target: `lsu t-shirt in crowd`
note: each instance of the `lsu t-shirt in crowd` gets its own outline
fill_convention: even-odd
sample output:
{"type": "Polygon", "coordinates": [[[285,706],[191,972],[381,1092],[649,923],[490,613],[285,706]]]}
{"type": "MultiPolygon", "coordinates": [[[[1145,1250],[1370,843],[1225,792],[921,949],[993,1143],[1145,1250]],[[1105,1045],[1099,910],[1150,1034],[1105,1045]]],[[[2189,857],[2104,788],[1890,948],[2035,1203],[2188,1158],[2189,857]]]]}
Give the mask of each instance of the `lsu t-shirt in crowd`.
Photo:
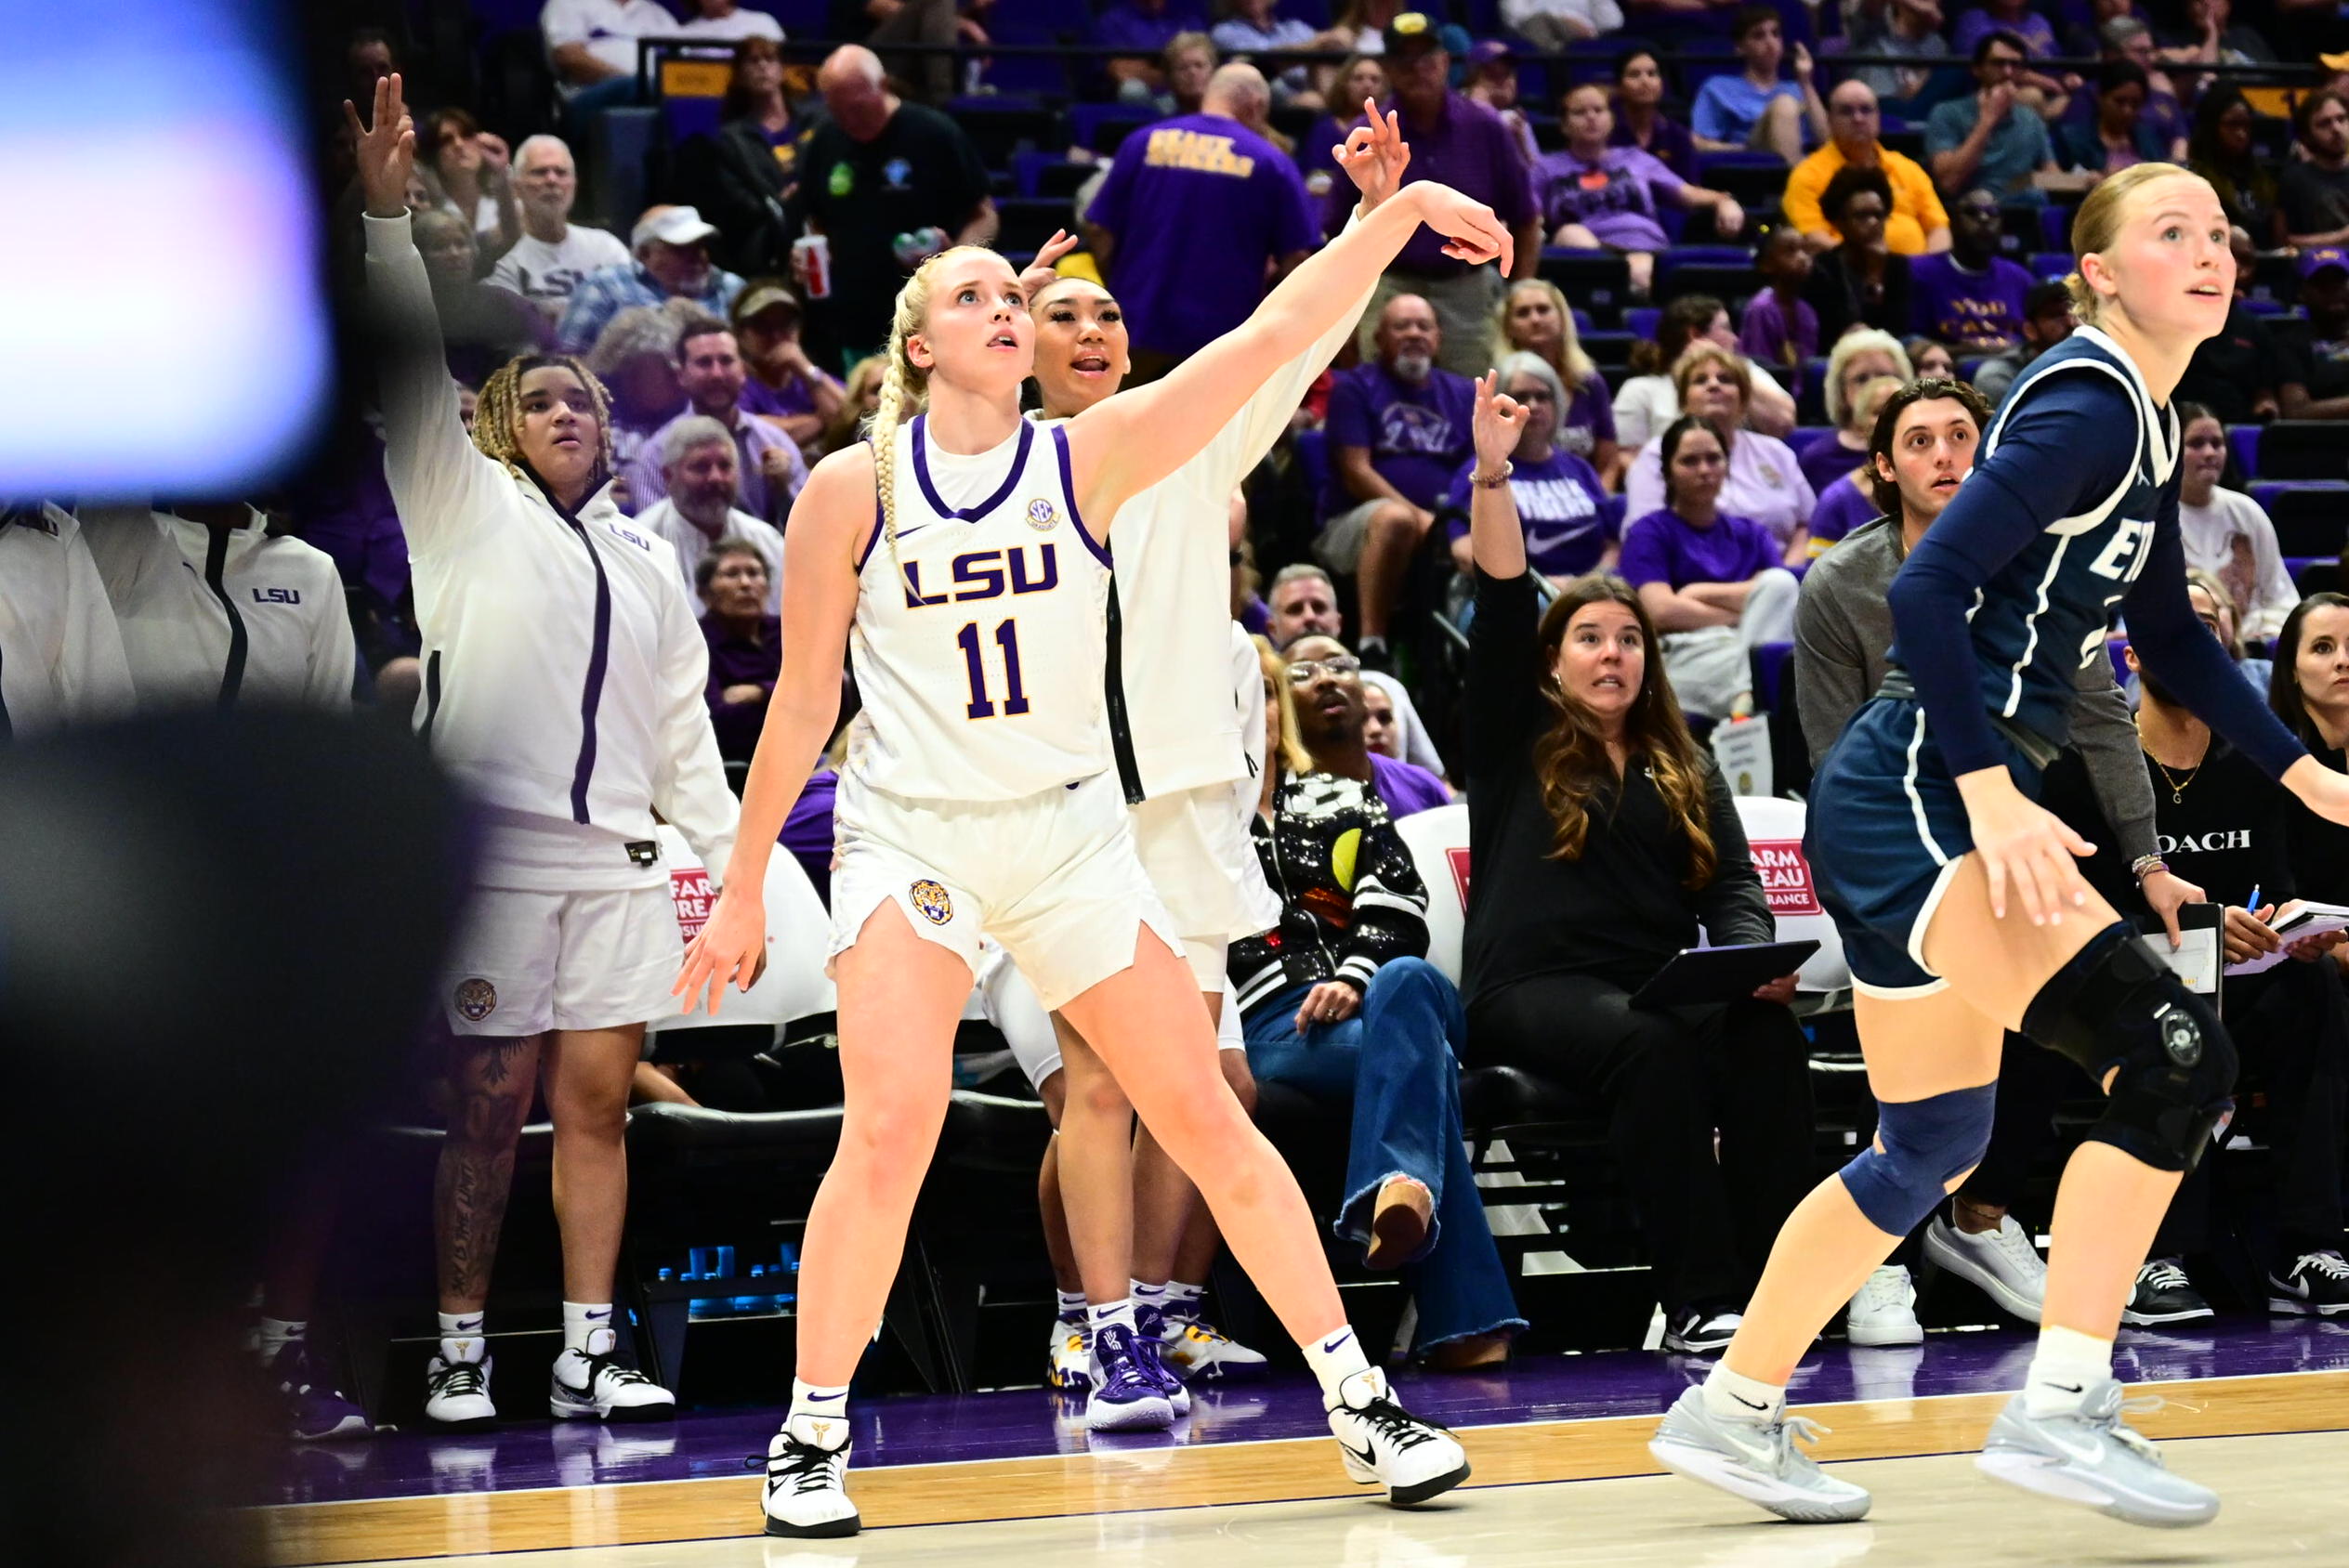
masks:
{"type": "Polygon", "coordinates": [[[1987,268],[1978,271],[1960,265],[1950,252],[1918,257],[1911,264],[1913,331],[1946,344],[1960,354],[1998,351],[2020,341],[2025,299],[2034,282],[2027,269],[1999,255],[1990,257],[1987,268]]]}
{"type": "Polygon", "coordinates": [[[1417,386],[1401,381],[1382,363],[1372,360],[1335,376],[1325,427],[1332,452],[1332,477],[1328,510],[1334,516],[1358,504],[1337,475],[1336,447],[1369,448],[1372,468],[1413,504],[1432,512],[1442,500],[1462,463],[1471,455],[1475,387],[1468,378],[1436,368],[1417,386]]]}
{"type": "Polygon", "coordinates": [[[1319,238],[1302,176],[1288,156],[1240,123],[1223,115],[1194,113],[1136,129],[1122,144],[1085,217],[1116,237],[1109,272],[1135,347],[1172,356],[1187,356],[1242,323],[1264,297],[1267,261],[1312,249],[1319,238]]]}
{"type": "MultiPolygon", "coordinates": [[[[1616,535],[1605,514],[1603,487],[1594,468],[1579,456],[1555,450],[1542,462],[1516,461],[1508,483],[1519,514],[1528,562],[1533,569],[1555,580],[1593,570],[1616,535]]],[[[1466,537],[1475,463],[1473,456],[1455,475],[1449,492],[1449,504],[1458,512],[1448,523],[1451,538],[1466,537]]]]}
{"type": "Polygon", "coordinates": [[[1594,163],[1564,149],[1544,155],[1534,166],[1533,176],[1546,229],[1553,230],[1568,222],[1581,223],[1603,244],[1627,250],[1660,251],[1671,243],[1658,217],[1657,196],[1682,189],[1685,181],[1651,154],[1635,147],[1608,147],[1594,163]]]}
{"type": "Polygon", "coordinates": [[[1627,527],[1617,570],[1635,587],[1660,581],[1677,591],[1694,582],[1745,582],[1765,569],[1781,564],[1782,551],[1768,530],[1748,517],[1720,514],[1710,526],[1699,527],[1667,508],[1648,513],[1627,527]]]}
{"type": "Polygon", "coordinates": [[[487,281],[525,297],[552,321],[559,321],[580,279],[600,268],[627,265],[631,256],[625,244],[610,232],[587,226],[570,225],[561,242],[552,243],[527,234],[497,260],[487,281]]]}

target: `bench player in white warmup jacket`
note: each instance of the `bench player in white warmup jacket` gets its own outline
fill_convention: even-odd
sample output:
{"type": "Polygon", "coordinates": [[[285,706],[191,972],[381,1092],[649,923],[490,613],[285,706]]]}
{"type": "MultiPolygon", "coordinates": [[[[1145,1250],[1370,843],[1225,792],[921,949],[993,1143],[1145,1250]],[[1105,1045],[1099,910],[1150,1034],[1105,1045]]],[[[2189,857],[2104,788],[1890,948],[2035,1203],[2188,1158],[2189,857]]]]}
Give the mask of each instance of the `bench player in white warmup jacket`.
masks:
{"type": "MultiPolygon", "coordinates": [[[[1212,1019],[1221,1019],[1227,944],[1272,926],[1280,912],[1248,834],[1261,770],[1262,683],[1254,647],[1230,619],[1228,525],[1237,488],[1279,438],[1313,382],[1336,354],[1370,298],[1370,291],[1306,351],[1274,372],[1203,450],[1120,509],[1109,529],[1117,559],[1106,694],[1114,758],[1145,870],[1172,918],[1212,1019]]],[[[1133,1134],[1131,1109],[1102,1060],[1056,1014],[1056,1052],[1021,1065],[1057,1116],[1039,1198],[1059,1198],[1083,1293],[1054,1325],[1054,1384],[1088,1392],[1087,1425],[1098,1431],[1168,1427],[1189,1402],[1181,1379],[1261,1369],[1265,1359],[1197,1319],[1198,1296],[1219,1240],[1190,1183],[1148,1130],[1133,1134]],[[1094,1352],[1091,1328],[1109,1322],[1136,1329],[1144,1364],[1131,1368],[1094,1352]]],[[[1096,282],[1030,273],[1042,422],[1059,425],[1117,394],[1129,364],[1126,325],[1116,299],[1096,282]]],[[[1365,105],[1371,126],[1363,147],[1332,150],[1362,192],[1357,223],[1398,187],[1408,157],[1396,123],[1365,105]]],[[[1243,1042],[1233,1030],[1217,1058],[1237,1093],[1253,1106],[1243,1042]]],[[[1257,80],[1253,66],[1222,68],[1257,80]]]]}
{"type": "Polygon", "coordinates": [[[509,362],[483,385],[472,438],[464,430],[403,200],[414,137],[396,74],[378,85],[370,127],[350,111],[365,194],[369,290],[385,338],[382,394],[388,478],[411,555],[426,673],[416,727],[480,806],[487,830],[472,908],[453,951],[441,998],[457,1044],[451,1065],[456,1102],[436,1185],[442,1344],[428,1371],[427,1417],[449,1425],[492,1419],[482,1313],[520,1126],[540,1076],[555,1127],[556,1195],[564,1253],[564,1344],[548,1402],[557,1418],[656,1418],[674,1413],[672,1396],[617,1360],[610,1290],[625,1209],[624,1104],[645,1026],[665,999],[679,939],[653,813],[676,826],[711,869],[728,865],[737,817],[703,699],[707,655],[669,545],[635,526],[612,504],[610,416],[600,385],[572,358],[532,354],[509,362]]]}
{"type": "Polygon", "coordinates": [[[801,492],[786,532],[785,647],[725,890],[677,981],[688,1002],[749,978],[765,936],[759,885],[773,838],[836,718],[838,658],[850,634],[864,703],[840,787],[833,939],[846,1107],[839,1151],[810,1212],[801,1261],[799,1355],[791,1414],[769,1447],[765,1528],[777,1535],[849,1535],[860,1521],[846,1493],[846,1387],[899,1266],[905,1226],[949,1100],[951,1040],[986,929],[1099,1054],[1157,1138],[1199,1184],[1232,1247],[1319,1375],[1350,1474],[1407,1504],[1449,1489],[1467,1474],[1457,1443],[1398,1407],[1346,1323],[1301,1192],[1221,1079],[1210,1025],[1174,930],[1137,858],[1102,713],[1109,547],[1094,530],[1207,445],[1262,382],[1331,330],[1424,220],[1471,262],[1506,255],[1509,235],[1487,209],[1434,182],[1411,185],[1275,288],[1253,319],[1157,382],[1045,430],[1019,417],[1018,393],[1034,362],[1034,329],[1014,269],[993,252],[959,246],[924,262],[899,294],[871,440],[825,459],[801,492]]]}

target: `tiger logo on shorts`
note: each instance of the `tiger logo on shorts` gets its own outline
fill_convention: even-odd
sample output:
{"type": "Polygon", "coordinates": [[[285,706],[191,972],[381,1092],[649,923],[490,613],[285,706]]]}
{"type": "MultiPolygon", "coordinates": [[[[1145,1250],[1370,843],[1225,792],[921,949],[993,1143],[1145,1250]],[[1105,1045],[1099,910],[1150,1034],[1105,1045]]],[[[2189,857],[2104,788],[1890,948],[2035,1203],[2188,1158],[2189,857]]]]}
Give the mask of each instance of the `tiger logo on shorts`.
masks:
{"type": "Polygon", "coordinates": [[[494,1011],[497,1001],[494,986],[485,979],[475,977],[461,982],[454,990],[453,1005],[460,1015],[468,1022],[481,1022],[494,1011]]]}
{"type": "Polygon", "coordinates": [[[1040,532],[1050,530],[1057,525],[1058,519],[1056,508],[1050,500],[1039,497],[1030,501],[1026,510],[1026,519],[1030,527],[1040,532]]]}
{"type": "Polygon", "coordinates": [[[910,900],[916,910],[934,924],[943,925],[952,919],[953,911],[950,895],[945,887],[935,881],[925,879],[912,882],[909,891],[910,900]]]}

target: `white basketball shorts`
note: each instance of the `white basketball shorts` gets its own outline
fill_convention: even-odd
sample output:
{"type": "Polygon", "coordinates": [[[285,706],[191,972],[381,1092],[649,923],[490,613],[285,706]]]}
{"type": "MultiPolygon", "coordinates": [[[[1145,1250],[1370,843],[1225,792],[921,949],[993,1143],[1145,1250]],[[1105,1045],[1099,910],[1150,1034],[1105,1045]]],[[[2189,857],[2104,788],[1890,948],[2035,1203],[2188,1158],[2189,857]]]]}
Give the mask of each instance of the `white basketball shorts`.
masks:
{"type": "Polygon", "coordinates": [[[1118,779],[1108,773],[1013,801],[982,803],[913,802],[871,788],[852,770],[843,775],[837,796],[831,957],[848,948],[883,901],[896,901],[917,935],[955,951],[978,978],[982,933],[1003,944],[1049,1012],[1132,965],[1140,929],[1148,925],[1172,951],[1182,952],[1181,935],[1142,869],[1118,779]]]}
{"type": "MultiPolygon", "coordinates": [[[[991,943],[985,948],[978,977],[978,992],[985,1018],[1004,1035],[1020,1069],[1040,1096],[1044,1083],[1063,1069],[1063,1052],[1054,1022],[1015,963],[1000,946],[991,943]]],[[[1218,1013],[1217,1045],[1220,1051],[1246,1051],[1239,1012],[1227,994],[1218,1013]]]]}
{"type": "Polygon", "coordinates": [[[676,1003],[671,994],[684,951],[671,889],[665,881],[658,886],[626,890],[563,893],[477,887],[444,971],[440,1000],[451,1029],[460,1036],[525,1036],[554,1029],[595,1029],[645,1023],[676,1003]]]}
{"type": "Polygon", "coordinates": [[[1224,991],[1227,944],[1277,925],[1280,904],[1268,886],[1250,834],[1235,806],[1233,786],[1215,784],[1151,797],[1131,809],[1142,866],[1184,937],[1184,952],[1204,994],[1224,991]]]}

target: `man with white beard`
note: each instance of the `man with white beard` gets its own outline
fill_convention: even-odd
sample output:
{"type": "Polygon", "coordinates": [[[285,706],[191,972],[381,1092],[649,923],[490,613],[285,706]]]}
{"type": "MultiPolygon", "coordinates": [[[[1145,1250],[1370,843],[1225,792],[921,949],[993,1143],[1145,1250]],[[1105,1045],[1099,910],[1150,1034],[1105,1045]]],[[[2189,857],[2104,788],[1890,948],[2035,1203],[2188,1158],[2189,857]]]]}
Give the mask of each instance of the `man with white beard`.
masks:
{"type": "Polygon", "coordinates": [[[781,615],[784,545],[781,532],[768,523],[739,509],[739,459],[732,433],[715,418],[694,414],[672,424],[663,437],[660,458],[668,493],[637,515],[635,523],[672,543],[689,596],[699,562],[719,540],[732,538],[747,542],[766,562],[769,585],[767,614],[781,615]]]}

